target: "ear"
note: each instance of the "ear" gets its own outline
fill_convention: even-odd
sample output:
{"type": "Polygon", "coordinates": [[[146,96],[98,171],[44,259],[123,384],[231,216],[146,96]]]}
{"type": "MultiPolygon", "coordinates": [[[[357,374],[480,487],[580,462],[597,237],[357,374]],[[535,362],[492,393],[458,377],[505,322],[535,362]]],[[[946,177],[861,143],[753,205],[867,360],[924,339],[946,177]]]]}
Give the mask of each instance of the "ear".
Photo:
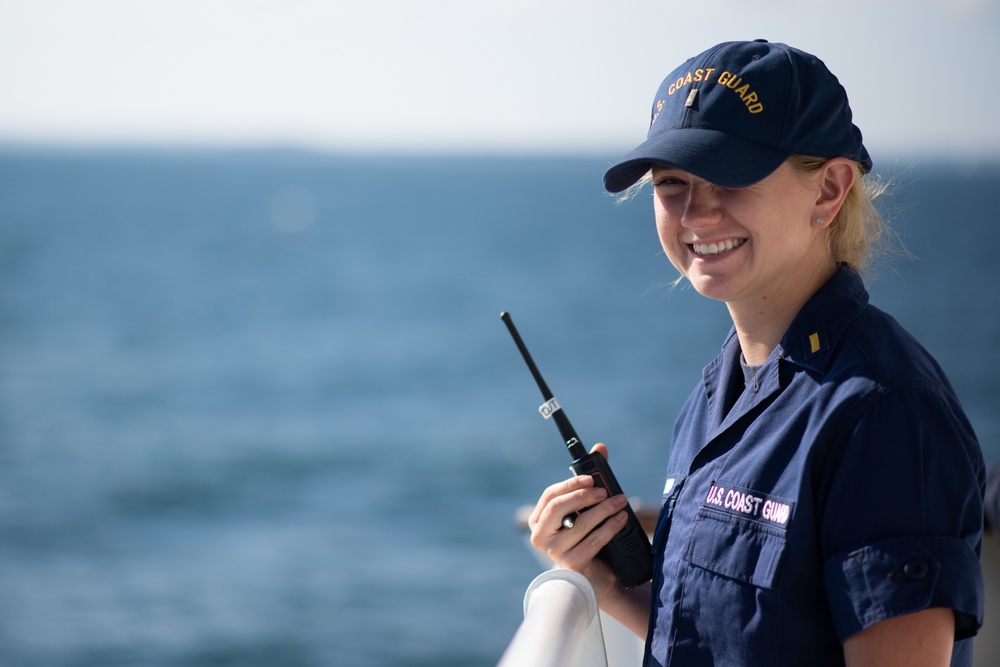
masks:
{"type": "Polygon", "coordinates": [[[855,183],[856,175],[854,164],[845,158],[833,158],[825,163],[820,169],[818,174],[819,194],[815,203],[815,211],[813,219],[821,218],[828,222],[833,220],[841,208],[851,188],[855,183]]]}

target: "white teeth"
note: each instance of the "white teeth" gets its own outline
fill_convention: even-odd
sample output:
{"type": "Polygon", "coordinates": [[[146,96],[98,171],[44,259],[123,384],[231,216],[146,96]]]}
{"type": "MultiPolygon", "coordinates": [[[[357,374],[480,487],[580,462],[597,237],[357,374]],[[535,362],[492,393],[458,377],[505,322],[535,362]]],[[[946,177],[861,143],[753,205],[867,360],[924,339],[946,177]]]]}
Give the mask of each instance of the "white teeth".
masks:
{"type": "Polygon", "coordinates": [[[743,244],[746,239],[728,239],[725,241],[716,243],[702,244],[692,244],[694,252],[699,255],[716,255],[733,249],[743,244]]]}

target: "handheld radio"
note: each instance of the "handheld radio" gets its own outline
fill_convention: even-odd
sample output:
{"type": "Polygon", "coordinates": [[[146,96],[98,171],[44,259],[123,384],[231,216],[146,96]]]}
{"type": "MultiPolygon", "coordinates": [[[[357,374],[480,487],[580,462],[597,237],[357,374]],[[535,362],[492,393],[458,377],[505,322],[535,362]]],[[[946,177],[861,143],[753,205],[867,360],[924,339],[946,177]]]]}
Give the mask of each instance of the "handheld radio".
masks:
{"type": "MultiPolygon", "coordinates": [[[[607,489],[609,497],[623,493],[604,456],[598,452],[588,453],[568,419],[546,384],[512,321],[508,312],[502,312],[501,316],[540,390],[545,401],[539,411],[545,419],[553,419],[573,460],[570,469],[575,475],[591,475],[595,481],[595,485],[607,489]]],[[[652,576],[652,556],[650,543],[630,505],[626,505],[628,519],[626,524],[621,530],[601,551],[598,556],[610,565],[624,587],[630,589],[650,580],[652,576]]]]}

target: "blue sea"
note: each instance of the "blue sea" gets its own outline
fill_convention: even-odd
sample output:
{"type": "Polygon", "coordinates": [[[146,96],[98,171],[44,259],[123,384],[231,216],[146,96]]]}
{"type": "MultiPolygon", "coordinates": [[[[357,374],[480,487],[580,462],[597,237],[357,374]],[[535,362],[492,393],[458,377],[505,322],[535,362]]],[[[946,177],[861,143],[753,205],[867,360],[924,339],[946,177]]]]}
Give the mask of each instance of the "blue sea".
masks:
{"type": "MultiPolygon", "coordinates": [[[[645,196],[621,206],[601,190],[601,174],[615,155],[580,158],[360,156],[277,150],[69,149],[10,147],[0,151],[0,665],[39,667],[380,666],[493,666],[520,622],[523,590],[541,568],[513,523],[516,509],[568,474],[569,459],[554,427],[535,412],[542,399],[498,316],[507,309],[585,444],[606,441],[622,487],[640,501],[658,503],[671,423],[702,368],[716,353],[730,325],[724,307],[672,283],[676,275],[660,250],[645,196]]],[[[912,258],[894,260],[872,283],[873,302],[894,314],[936,355],[953,380],[990,460],[1000,459],[1000,228],[994,212],[1000,166],[926,160],[889,163],[896,183],[887,211],[912,258]]]]}

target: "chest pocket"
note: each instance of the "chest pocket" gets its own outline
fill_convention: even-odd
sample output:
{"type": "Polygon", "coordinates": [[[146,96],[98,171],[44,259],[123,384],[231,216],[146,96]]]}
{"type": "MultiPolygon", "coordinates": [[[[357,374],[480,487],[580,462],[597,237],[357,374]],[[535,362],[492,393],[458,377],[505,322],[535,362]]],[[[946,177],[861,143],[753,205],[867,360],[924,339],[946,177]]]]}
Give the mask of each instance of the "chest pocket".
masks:
{"type": "Polygon", "coordinates": [[[781,569],[786,542],[785,531],[781,528],[702,507],[685,554],[685,559],[693,565],[720,575],[766,589],[776,590],[780,582],[781,569]]]}

